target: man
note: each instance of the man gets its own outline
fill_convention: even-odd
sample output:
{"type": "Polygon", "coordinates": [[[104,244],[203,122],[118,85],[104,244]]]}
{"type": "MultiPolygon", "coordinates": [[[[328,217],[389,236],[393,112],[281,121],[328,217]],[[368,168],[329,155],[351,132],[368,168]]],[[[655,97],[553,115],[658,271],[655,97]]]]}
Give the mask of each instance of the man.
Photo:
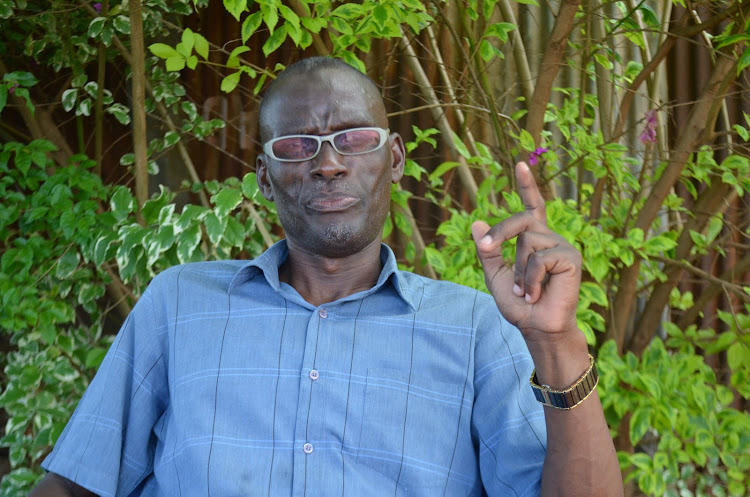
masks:
{"type": "Polygon", "coordinates": [[[130,315],[45,466],[50,473],[31,495],[255,496],[508,495],[614,496],[623,494],[618,463],[596,391],[596,373],[575,318],[581,263],[579,252],[546,227],[543,201],[525,163],[515,170],[526,210],[491,228],[481,221],[471,228],[491,296],[447,282],[437,282],[397,269],[393,254],[381,241],[392,185],[402,177],[405,152],[401,137],[389,131],[384,105],[375,85],[364,75],[336,59],[311,58],[288,67],[269,88],[260,107],[260,127],[264,150],[257,161],[257,178],[263,196],[275,202],[287,238],[253,261],[208,262],[175,267],[157,276],[130,315]],[[517,237],[515,270],[502,261],[500,244],[517,237]],[[541,407],[528,380],[535,366],[537,398],[556,407],[541,407]]]}

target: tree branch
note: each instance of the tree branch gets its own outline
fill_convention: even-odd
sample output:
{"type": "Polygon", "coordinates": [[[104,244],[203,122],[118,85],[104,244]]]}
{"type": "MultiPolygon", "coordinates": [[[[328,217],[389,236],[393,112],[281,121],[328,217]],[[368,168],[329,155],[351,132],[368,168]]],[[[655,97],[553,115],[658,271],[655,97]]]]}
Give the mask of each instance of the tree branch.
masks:
{"type": "MultiPolygon", "coordinates": [[[[541,141],[541,135],[544,125],[544,117],[549,100],[553,84],[562,65],[569,36],[573,27],[576,13],[582,0],[562,0],[559,12],[556,17],[553,29],[545,49],[534,91],[531,99],[528,103],[528,112],[526,122],[526,129],[534,139],[537,147],[541,141]]],[[[532,168],[542,195],[547,199],[551,199],[552,193],[548,185],[544,184],[540,175],[540,168],[532,168]]]]}
{"type": "MultiPolygon", "coordinates": [[[[148,178],[147,129],[145,106],[145,54],[141,0],[131,0],[129,4],[131,51],[132,91],[133,137],[135,164],[135,191],[138,204],[140,210],[148,198],[148,178]]],[[[143,224],[143,219],[139,216],[139,221],[143,224]]]]}

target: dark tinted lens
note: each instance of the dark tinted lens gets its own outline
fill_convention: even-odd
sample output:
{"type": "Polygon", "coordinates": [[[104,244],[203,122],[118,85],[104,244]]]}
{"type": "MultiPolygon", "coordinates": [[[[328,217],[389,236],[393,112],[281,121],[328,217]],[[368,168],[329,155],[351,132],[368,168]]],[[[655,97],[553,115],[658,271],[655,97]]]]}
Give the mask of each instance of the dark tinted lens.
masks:
{"type": "Polygon", "coordinates": [[[272,144],[273,153],[278,159],[303,160],[312,157],[317,152],[318,144],[315,139],[307,137],[289,137],[277,141],[272,144]]]}
{"type": "Polygon", "coordinates": [[[380,143],[380,136],[378,132],[374,130],[352,130],[339,134],[334,138],[334,142],[338,150],[343,153],[350,153],[352,154],[368,152],[377,149],[380,143]]]}

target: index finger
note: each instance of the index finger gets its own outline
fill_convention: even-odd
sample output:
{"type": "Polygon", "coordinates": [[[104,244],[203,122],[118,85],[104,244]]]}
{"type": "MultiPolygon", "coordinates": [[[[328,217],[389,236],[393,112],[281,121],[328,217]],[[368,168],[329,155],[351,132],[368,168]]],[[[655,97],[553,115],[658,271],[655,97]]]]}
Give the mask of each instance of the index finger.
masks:
{"type": "Polygon", "coordinates": [[[546,226],[546,215],[545,202],[540,192],[533,175],[528,165],[524,162],[520,162],[516,165],[515,172],[518,186],[519,194],[524,205],[525,211],[530,214],[538,221],[546,226]]]}

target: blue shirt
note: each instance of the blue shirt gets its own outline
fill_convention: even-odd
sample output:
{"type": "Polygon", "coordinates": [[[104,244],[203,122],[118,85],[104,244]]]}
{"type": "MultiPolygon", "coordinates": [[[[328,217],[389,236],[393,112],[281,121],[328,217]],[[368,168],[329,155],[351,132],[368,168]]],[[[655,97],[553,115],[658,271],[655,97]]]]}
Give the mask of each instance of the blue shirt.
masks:
{"type": "Polygon", "coordinates": [[[290,286],[279,281],[278,269],[289,253],[283,240],[253,261],[204,262],[174,267],[157,275],[130,314],[44,467],[104,496],[292,496],[524,496],[539,495],[546,440],[543,412],[527,383],[533,366],[521,334],[503,319],[490,295],[448,282],[435,281],[398,269],[392,251],[384,244],[381,250],[382,272],[374,288],[314,308],[290,286]]]}

